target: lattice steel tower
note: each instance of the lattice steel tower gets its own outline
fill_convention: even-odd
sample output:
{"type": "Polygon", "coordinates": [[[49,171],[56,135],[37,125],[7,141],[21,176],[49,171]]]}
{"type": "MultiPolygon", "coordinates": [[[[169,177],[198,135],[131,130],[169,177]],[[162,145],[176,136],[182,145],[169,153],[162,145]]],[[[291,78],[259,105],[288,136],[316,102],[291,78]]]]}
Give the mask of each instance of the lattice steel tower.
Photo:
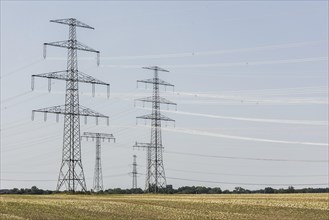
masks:
{"type": "Polygon", "coordinates": [[[115,137],[114,139],[113,134],[100,133],[84,132],[84,135],[80,137],[85,137],[88,141],[88,138],[92,138],[92,140],[96,139],[96,156],[94,172],[94,177],[93,188],[95,192],[100,192],[98,191],[103,190],[103,179],[102,175],[101,158],[101,140],[107,140],[110,142],[111,138],[115,143],[115,137]]]}
{"type": "Polygon", "coordinates": [[[148,102],[152,103],[152,113],[147,115],[137,117],[137,119],[145,119],[151,120],[151,139],[150,143],[140,143],[136,142],[134,147],[139,147],[146,148],[147,152],[147,159],[146,182],[145,187],[146,191],[155,193],[162,189],[166,187],[166,181],[164,168],[163,163],[163,150],[161,132],[161,121],[171,122],[175,122],[174,120],[167,117],[160,113],[160,104],[174,105],[177,106],[176,103],[170,101],[164,98],[160,97],[159,90],[159,86],[171,87],[175,86],[158,78],[158,71],[170,72],[157,66],[153,66],[151,67],[142,67],[145,69],[154,70],[154,75],[152,79],[138,80],[137,83],[144,83],[153,85],[153,96],[139,99],[136,99],[136,101],[148,102]]]}
{"type": "Polygon", "coordinates": [[[133,171],[129,174],[131,174],[133,178],[132,179],[132,189],[137,189],[137,173],[138,175],[137,168],[136,155],[133,155],[133,171]]]}
{"type": "Polygon", "coordinates": [[[43,112],[46,121],[47,113],[55,113],[58,122],[59,114],[64,114],[64,127],[63,142],[62,161],[59,174],[57,186],[57,190],[60,190],[65,184],[66,190],[74,192],[78,190],[87,191],[81,157],[80,123],[80,116],[85,116],[85,124],[87,121],[87,116],[96,117],[96,123],[98,123],[98,118],[100,117],[107,118],[107,123],[109,123],[109,117],[84,107],[79,104],[79,90],[78,86],[79,82],[88,83],[92,84],[93,95],[95,84],[107,85],[109,95],[109,84],[96,79],[88,75],[78,71],[77,50],[97,53],[97,63],[99,66],[99,51],[93,49],[77,41],[76,32],[76,27],[91,29],[95,29],[94,28],[73,18],[52,20],[50,22],[68,25],[69,27],[69,38],[67,41],[63,41],[48,43],[44,43],[44,59],[46,56],[46,46],[52,46],[66,48],[68,49],[67,62],[67,69],[63,71],[58,71],[36,75],[32,75],[32,91],[34,88],[34,78],[37,77],[48,78],[48,90],[51,91],[51,79],[66,80],[66,86],[65,105],[61,105],[32,111],[32,120],[34,117],[34,112],[43,112]]]}

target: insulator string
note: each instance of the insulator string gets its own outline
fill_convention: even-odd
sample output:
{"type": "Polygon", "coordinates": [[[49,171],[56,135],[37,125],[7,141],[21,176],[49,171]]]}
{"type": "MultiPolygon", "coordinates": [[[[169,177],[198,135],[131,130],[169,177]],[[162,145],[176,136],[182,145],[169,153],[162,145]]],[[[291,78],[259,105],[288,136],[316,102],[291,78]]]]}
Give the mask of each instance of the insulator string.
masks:
{"type": "Polygon", "coordinates": [[[46,59],[46,49],[47,47],[45,43],[43,46],[43,58],[46,59]]]}
{"type": "Polygon", "coordinates": [[[32,110],[31,120],[34,121],[35,112],[33,111],[32,110]]]}
{"type": "Polygon", "coordinates": [[[101,53],[97,52],[97,66],[101,65],[100,64],[100,54],[101,53]]]}
{"type": "Polygon", "coordinates": [[[33,75],[31,78],[31,88],[32,92],[34,89],[34,85],[35,77],[33,75]]]}
{"type": "Polygon", "coordinates": [[[92,96],[95,97],[95,85],[96,84],[92,83],[92,96]]]}
{"type": "Polygon", "coordinates": [[[51,78],[48,78],[48,92],[51,92],[51,78]]]}

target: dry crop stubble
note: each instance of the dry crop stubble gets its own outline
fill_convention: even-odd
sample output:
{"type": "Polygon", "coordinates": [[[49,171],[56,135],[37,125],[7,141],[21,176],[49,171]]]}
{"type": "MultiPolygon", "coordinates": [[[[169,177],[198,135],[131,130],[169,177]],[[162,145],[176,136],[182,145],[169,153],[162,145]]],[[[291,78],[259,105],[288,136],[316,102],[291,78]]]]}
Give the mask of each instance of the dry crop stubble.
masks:
{"type": "Polygon", "coordinates": [[[216,195],[110,195],[66,195],[62,194],[46,195],[2,195],[0,207],[0,219],[233,219],[260,219],[264,220],[269,219],[322,219],[320,220],[329,219],[329,193],[321,194],[252,194],[228,195],[224,194],[216,195]]]}

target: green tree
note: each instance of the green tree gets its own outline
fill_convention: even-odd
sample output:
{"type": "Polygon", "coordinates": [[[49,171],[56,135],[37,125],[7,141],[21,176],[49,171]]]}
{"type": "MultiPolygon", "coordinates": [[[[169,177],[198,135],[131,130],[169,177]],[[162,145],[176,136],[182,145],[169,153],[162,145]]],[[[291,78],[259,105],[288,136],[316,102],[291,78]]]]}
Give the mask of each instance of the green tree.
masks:
{"type": "Polygon", "coordinates": [[[270,187],[266,187],[264,190],[264,193],[268,194],[272,194],[276,192],[275,191],[274,189],[270,187]]]}

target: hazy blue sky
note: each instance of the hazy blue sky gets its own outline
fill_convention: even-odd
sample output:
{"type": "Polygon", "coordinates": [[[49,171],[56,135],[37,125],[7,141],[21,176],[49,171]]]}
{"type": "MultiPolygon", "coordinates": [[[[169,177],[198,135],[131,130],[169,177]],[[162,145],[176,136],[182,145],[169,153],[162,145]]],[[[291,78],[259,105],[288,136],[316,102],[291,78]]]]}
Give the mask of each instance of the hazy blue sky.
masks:
{"type": "MultiPolygon", "coordinates": [[[[43,115],[36,115],[35,121],[31,121],[31,110],[64,104],[65,82],[54,80],[52,93],[47,92],[47,80],[36,78],[35,91],[30,90],[31,75],[66,69],[66,50],[48,47],[46,60],[42,59],[42,43],[68,39],[68,26],[52,23],[48,20],[73,17],[92,26],[96,30],[78,29],[77,36],[79,41],[101,52],[101,65],[97,68],[95,54],[79,52],[79,70],[111,84],[111,98],[106,100],[106,88],[96,87],[97,94],[95,98],[90,97],[91,86],[80,84],[80,104],[110,116],[110,127],[101,122],[97,127],[91,118],[88,125],[81,125],[81,132],[88,131],[114,133],[118,143],[103,143],[102,150],[104,188],[131,188],[131,171],[132,155],[136,153],[139,173],[145,173],[146,151],[131,149],[135,141],[148,142],[150,138],[150,129],[141,121],[137,126],[135,117],[150,112],[139,104],[135,107],[133,100],[151,94],[151,89],[136,88],[136,80],[151,78],[152,72],[140,68],[144,66],[158,65],[171,71],[160,74],[161,78],[176,85],[175,93],[162,91],[163,96],[178,103],[178,112],[168,111],[166,105],[164,114],[176,120],[176,128],[169,126],[163,131],[164,163],[168,183],[176,188],[183,185],[194,185],[219,186],[224,189],[231,189],[237,186],[253,189],[264,188],[263,184],[272,184],[276,188],[292,185],[296,187],[325,187],[328,182],[328,1],[248,1],[244,2],[184,1],[155,2],[55,1],[1,1],[1,188],[28,187],[35,185],[41,188],[55,189],[61,161],[63,119],[56,123],[55,116],[49,115],[47,122],[43,122],[43,115]],[[283,159],[283,161],[265,159],[283,159]]],[[[92,187],[95,156],[95,143],[82,141],[83,162],[88,190],[92,187]]],[[[138,177],[138,186],[144,188],[144,175],[138,177]]]]}

